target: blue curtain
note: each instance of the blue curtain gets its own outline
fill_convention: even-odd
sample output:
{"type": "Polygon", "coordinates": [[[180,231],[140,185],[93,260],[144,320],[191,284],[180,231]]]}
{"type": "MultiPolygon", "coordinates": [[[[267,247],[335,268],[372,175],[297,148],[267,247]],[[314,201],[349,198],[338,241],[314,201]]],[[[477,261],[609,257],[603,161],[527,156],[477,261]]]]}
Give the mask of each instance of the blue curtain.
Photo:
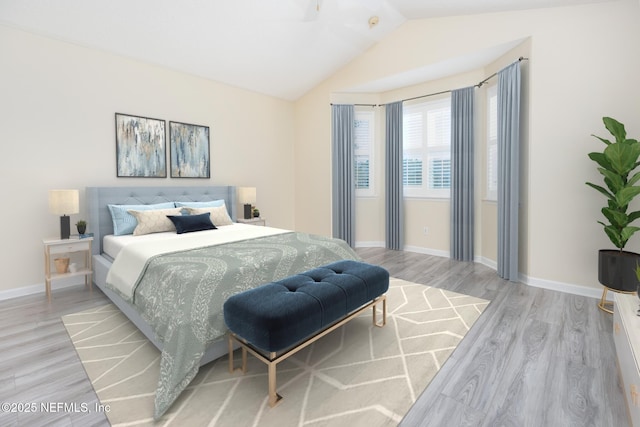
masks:
{"type": "Polygon", "coordinates": [[[465,261],[473,261],[474,255],[474,98],[475,92],[474,87],[466,88],[452,91],[451,108],[451,259],[465,261]]]}
{"type": "Polygon", "coordinates": [[[386,189],[385,194],[385,236],[386,248],[396,250],[402,250],[404,246],[403,182],[402,178],[403,166],[403,149],[402,144],[403,122],[403,109],[402,102],[397,102],[386,105],[385,166],[386,189]]]}
{"type": "Polygon", "coordinates": [[[355,200],[354,173],[353,169],[354,161],[353,149],[354,139],[354,122],[355,114],[353,105],[332,105],[332,231],[333,237],[342,239],[353,247],[355,242],[355,200]]]}
{"type": "Polygon", "coordinates": [[[498,89],[497,93],[498,111],[498,221],[498,249],[497,272],[500,277],[513,281],[518,281],[519,270],[518,266],[519,200],[519,187],[520,183],[519,174],[520,116],[521,92],[521,75],[520,60],[498,72],[498,89]]]}

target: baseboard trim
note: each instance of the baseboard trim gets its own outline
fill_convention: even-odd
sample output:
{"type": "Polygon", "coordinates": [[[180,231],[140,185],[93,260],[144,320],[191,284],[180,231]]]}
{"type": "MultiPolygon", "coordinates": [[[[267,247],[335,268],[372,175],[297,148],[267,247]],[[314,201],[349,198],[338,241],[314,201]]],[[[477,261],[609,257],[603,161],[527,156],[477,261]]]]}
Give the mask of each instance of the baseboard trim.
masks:
{"type": "Polygon", "coordinates": [[[404,246],[403,250],[405,251],[423,254],[436,256],[450,258],[450,252],[441,250],[427,248],[414,246],[404,246]]]}
{"type": "MultiPolygon", "coordinates": [[[[546,289],[582,296],[599,299],[600,299],[604,290],[587,286],[554,281],[532,277],[519,273],[519,279],[520,281],[530,286],[546,289]]],[[[613,301],[613,293],[607,293],[607,300],[613,301]]]]}
{"type": "Polygon", "coordinates": [[[355,247],[358,248],[364,248],[381,247],[385,247],[385,243],[382,241],[360,241],[355,243],[355,247]]]}
{"type": "MultiPolygon", "coordinates": [[[[46,300],[45,282],[38,284],[17,288],[0,291],[0,301],[21,297],[33,295],[41,293],[46,300]]],[[[80,277],[71,277],[73,278],[58,279],[51,285],[52,291],[84,284],[84,279],[80,277]]]]}
{"type": "MultiPolygon", "coordinates": [[[[417,253],[442,257],[449,257],[450,253],[447,251],[438,250],[422,247],[407,245],[409,246],[404,246],[402,250],[404,251],[417,253]]],[[[355,248],[377,248],[375,247],[384,248],[385,246],[385,241],[359,241],[355,243],[355,248]]]]}
{"type": "MultiPolygon", "coordinates": [[[[602,289],[599,289],[587,286],[567,283],[532,277],[519,272],[519,281],[529,286],[567,293],[582,296],[593,298],[600,299],[602,295],[602,289]]],[[[492,269],[497,270],[497,261],[482,257],[477,257],[476,261],[492,269]]],[[[613,301],[613,297],[612,293],[608,293],[607,298],[608,301],[613,301]]]]}
{"type": "MultiPolygon", "coordinates": [[[[602,289],[595,288],[587,286],[567,283],[532,277],[521,273],[519,273],[519,281],[529,286],[567,293],[582,296],[593,298],[600,299],[602,295],[602,289]]],[[[495,261],[481,257],[477,257],[476,261],[492,269],[497,270],[497,264],[495,261]]],[[[612,293],[608,293],[607,298],[608,301],[613,301],[613,297],[612,293]]]]}
{"type": "Polygon", "coordinates": [[[474,258],[474,261],[481,264],[486,266],[494,270],[497,270],[497,262],[488,258],[479,256],[474,258]]]}
{"type": "MultiPolygon", "coordinates": [[[[529,286],[541,288],[566,293],[593,298],[600,299],[602,295],[602,289],[585,286],[537,278],[520,273],[519,278],[520,282],[529,286]]],[[[405,246],[402,250],[423,254],[449,258],[451,252],[414,246],[405,246]]],[[[494,270],[497,270],[497,262],[491,259],[480,256],[475,256],[474,262],[484,265],[494,270]]],[[[359,242],[356,247],[384,247],[384,242],[359,242]]],[[[607,301],[613,301],[613,292],[608,292],[607,297],[607,301]]]]}

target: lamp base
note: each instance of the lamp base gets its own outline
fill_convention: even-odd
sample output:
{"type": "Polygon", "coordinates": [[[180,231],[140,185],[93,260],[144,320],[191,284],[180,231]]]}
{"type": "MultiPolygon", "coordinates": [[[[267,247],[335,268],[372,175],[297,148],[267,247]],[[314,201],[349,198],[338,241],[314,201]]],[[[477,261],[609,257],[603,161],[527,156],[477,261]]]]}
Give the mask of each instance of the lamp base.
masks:
{"type": "Polygon", "coordinates": [[[70,217],[65,215],[64,215],[60,217],[60,221],[61,239],[69,239],[70,235],[70,217]]]}
{"type": "Polygon", "coordinates": [[[250,204],[244,204],[244,219],[251,219],[252,217],[252,205],[250,204]]]}

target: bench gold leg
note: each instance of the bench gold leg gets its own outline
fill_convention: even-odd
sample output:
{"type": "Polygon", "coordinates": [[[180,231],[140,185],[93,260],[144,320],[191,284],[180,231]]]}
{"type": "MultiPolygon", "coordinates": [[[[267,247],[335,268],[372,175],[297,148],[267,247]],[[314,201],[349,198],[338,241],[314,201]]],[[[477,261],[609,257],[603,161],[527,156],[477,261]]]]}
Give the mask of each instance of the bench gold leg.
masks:
{"type": "Polygon", "coordinates": [[[276,380],[276,369],[277,363],[271,362],[268,365],[268,378],[269,386],[268,384],[269,398],[269,406],[272,407],[276,406],[282,398],[276,391],[277,387],[276,380]]]}
{"type": "MultiPolygon", "coordinates": [[[[234,357],[233,338],[231,334],[228,335],[229,355],[229,372],[232,373],[236,370],[235,366],[234,357]]],[[[244,346],[241,347],[242,361],[241,367],[238,369],[241,370],[243,374],[247,372],[247,351],[244,346]]]]}
{"type": "Polygon", "coordinates": [[[233,374],[234,368],[234,364],[233,343],[233,339],[231,335],[229,333],[228,339],[229,353],[228,351],[229,361],[229,372],[233,374]]]}
{"type": "Polygon", "coordinates": [[[373,315],[373,325],[380,328],[386,325],[386,295],[382,295],[379,299],[372,307],[373,315]],[[380,323],[378,322],[377,317],[377,304],[381,301],[382,303],[382,318],[380,323]]]}

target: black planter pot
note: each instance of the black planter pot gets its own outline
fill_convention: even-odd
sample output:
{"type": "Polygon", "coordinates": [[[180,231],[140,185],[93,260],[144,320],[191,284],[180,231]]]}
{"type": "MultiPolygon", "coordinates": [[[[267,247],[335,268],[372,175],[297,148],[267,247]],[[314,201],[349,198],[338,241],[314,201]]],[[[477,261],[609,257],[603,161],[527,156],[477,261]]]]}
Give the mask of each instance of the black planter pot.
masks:
{"type": "Polygon", "coordinates": [[[640,262],[640,254],[624,251],[609,249],[609,250],[599,250],[598,267],[599,282],[606,287],[617,290],[628,292],[635,292],[638,288],[638,281],[635,272],[636,267],[640,262]]]}

